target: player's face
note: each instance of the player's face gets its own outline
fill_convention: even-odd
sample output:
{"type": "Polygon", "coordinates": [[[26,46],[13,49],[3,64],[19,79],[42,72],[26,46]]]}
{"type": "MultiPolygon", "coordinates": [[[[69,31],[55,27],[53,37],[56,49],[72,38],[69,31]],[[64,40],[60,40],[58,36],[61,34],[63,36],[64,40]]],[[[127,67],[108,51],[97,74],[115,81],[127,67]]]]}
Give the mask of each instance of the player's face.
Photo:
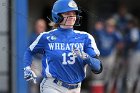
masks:
{"type": "Polygon", "coordinates": [[[76,15],[75,11],[69,11],[71,12],[66,12],[61,15],[65,18],[64,19],[60,24],[61,27],[66,28],[73,28],[73,26],[75,23],[76,19],[76,15]]]}

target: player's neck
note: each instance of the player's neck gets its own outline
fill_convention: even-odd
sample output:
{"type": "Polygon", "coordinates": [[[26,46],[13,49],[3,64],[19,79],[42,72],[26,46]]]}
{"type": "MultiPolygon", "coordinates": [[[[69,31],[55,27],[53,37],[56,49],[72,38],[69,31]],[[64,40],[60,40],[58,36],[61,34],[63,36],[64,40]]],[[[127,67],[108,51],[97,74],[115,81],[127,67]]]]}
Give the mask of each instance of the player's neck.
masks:
{"type": "Polygon", "coordinates": [[[66,28],[58,27],[59,30],[66,31],[70,31],[74,29],[72,28],[66,28]]]}
{"type": "Polygon", "coordinates": [[[72,26],[60,25],[60,28],[65,29],[73,29],[73,26],[72,26]]]}

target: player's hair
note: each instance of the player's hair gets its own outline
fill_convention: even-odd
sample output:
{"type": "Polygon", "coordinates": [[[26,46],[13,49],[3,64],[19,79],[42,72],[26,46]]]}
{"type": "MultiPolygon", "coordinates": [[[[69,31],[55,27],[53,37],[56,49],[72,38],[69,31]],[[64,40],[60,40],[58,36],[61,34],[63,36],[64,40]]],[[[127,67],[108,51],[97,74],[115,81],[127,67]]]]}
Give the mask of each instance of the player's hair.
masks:
{"type": "Polygon", "coordinates": [[[59,27],[59,26],[60,25],[55,23],[52,27],[52,29],[55,29],[59,27]]]}

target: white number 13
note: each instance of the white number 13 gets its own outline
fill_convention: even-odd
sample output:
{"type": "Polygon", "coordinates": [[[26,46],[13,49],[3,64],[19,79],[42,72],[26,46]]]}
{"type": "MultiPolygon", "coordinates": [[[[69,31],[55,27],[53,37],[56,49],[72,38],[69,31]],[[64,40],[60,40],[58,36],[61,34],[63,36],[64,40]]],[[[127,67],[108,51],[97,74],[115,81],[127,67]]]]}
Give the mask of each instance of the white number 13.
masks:
{"type": "Polygon", "coordinates": [[[75,58],[71,52],[69,53],[68,54],[68,55],[65,53],[62,54],[63,58],[63,60],[62,64],[66,65],[69,64],[74,64],[75,62],[75,58]],[[68,57],[71,59],[69,60],[65,59],[68,57]]]}

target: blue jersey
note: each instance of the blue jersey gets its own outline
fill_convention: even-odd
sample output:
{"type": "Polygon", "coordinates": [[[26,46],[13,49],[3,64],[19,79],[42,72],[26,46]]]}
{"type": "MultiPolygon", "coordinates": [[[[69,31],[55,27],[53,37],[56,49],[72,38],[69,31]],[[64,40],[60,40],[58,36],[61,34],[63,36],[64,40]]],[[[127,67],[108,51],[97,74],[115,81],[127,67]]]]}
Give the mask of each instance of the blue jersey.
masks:
{"type": "MultiPolygon", "coordinates": [[[[29,45],[33,43],[35,41],[39,34],[38,34],[34,32],[33,32],[30,39],[29,40],[29,45]]],[[[39,60],[43,57],[42,56],[41,54],[38,54],[34,55],[34,58],[38,60],[39,60]]]]}
{"type": "Polygon", "coordinates": [[[47,32],[41,33],[34,42],[33,42],[25,53],[24,58],[24,67],[30,66],[32,61],[32,56],[37,53],[41,53],[43,54],[42,65],[43,70],[42,73],[44,77],[53,77],[68,83],[74,83],[81,82],[85,77],[85,67],[87,66],[85,62],[83,60],[75,58],[72,53],[73,48],[77,48],[83,51],[89,55],[91,57],[95,57],[95,56],[100,54],[98,48],[97,50],[96,44],[93,37],[89,34],[85,32],[76,31],[72,29],[65,29],[60,28],[47,32]]]}
{"type": "Polygon", "coordinates": [[[127,30],[127,33],[125,35],[124,39],[126,51],[127,53],[129,49],[132,49],[136,51],[140,50],[140,30],[137,28],[134,28],[127,30]]]}
{"type": "Polygon", "coordinates": [[[95,31],[95,33],[93,33],[96,37],[97,45],[100,51],[101,55],[102,56],[106,56],[110,55],[115,48],[117,43],[120,42],[122,42],[122,36],[119,32],[115,31],[116,32],[109,33],[104,30],[100,30],[102,31],[95,31]]]}

